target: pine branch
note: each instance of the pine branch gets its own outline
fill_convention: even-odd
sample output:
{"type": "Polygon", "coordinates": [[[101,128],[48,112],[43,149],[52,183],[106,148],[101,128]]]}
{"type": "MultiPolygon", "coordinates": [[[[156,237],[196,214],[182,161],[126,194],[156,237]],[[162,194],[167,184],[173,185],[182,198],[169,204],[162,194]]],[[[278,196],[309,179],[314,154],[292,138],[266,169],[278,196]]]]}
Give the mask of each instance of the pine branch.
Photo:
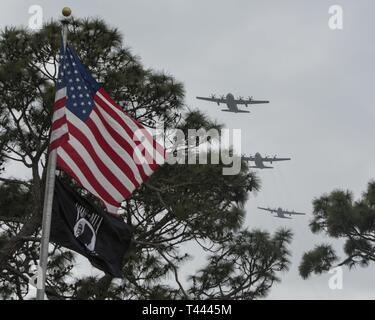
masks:
{"type": "Polygon", "coordinates": [[[11,222],[18,223],[22,223],[22,224],[26,222],[26,219],[24,219],[16,217],[12,217],[0,216],[0,221],[5,222],[11,222]]]}
{"type": "Polygon", "coordinates": [[[178,270],[176,266],[160,251],[162,250],[158,250],[158,252],[167,262],[172,268],[174,273],[175,280],[179,287],[185,298],[185,299],[189,299],[189,297],[183,287],[180,281],[179,280],[178,274],[178,270]]]}
{"type": "Polygon", "coordinates": [[[18,184],[23,185],[29,187],[30,187],[31,184],[29,182],[21,180],[15,179],[4,178],[0,177],[0,181],[12,184],[18,184]]]}

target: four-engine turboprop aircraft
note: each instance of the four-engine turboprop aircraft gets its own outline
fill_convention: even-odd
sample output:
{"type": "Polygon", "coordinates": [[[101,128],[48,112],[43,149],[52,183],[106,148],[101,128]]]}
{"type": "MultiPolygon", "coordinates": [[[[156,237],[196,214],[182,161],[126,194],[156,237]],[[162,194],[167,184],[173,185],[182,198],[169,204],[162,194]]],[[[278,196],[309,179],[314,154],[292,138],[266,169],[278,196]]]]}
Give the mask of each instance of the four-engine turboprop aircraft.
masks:
{"type": "Polygon", "coordinates": [[[255,164],[255,166],[250,166],[250,168],[265,169],[272,169],[273,167],[264,165],[264,162],[268,162],[272,164],[273,162],[284,161],[288,161],[292,159],[290,158],[277,158],[277,156],[271,157],[262,157],[260,153],[256,153],[255,156],[243,156],[243,159],[246,161],[253,161],[255,164]]]}
{"type": "Polygon", "coordinates": [[[303,213],[292,211],[283,210],[283,209],[279,207],[280,208],[275,209],[259,207],[257,208],[259,209],[271,212],[271,213],[275,213],[277,214],[275,217],[287,219],[292,219],[289,217],[284,216],[286,215],[290,215],[288,216],[297,215],[305,215],[305,213],[303,213]]]}
{"type": "Polygon", "coordinates": [[[225,96],[217,97],[215,95],[211,95],[211,97],[196,97],[197,99],[214,102],[218,104],[219,106],[221,103],[227,105],[228,109],[226,109],[220,110],[225,112],[242,113],[250,113],[250,111],[242,110],[238,109],[238,105],[245,105],[247,108],[249,104],[262,104],[269,103],[269,101],[263,100],[254,100],[253,97],[248,97],[248,99],[244,99],[243,97],[239,97],[236,99],[233,94],[229,93],[225,96]]]}

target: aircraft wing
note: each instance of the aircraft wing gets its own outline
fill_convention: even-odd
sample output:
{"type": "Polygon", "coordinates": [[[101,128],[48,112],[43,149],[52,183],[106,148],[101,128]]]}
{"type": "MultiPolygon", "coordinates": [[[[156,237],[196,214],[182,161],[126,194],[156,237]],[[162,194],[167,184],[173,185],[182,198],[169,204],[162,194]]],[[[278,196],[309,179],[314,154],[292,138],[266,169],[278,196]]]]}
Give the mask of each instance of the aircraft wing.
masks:
{"type": "Polygon", "coordinates": [[[250,113],[250,111],[242,110],[233,111],[228,109],[224,109],[220,111],[226,112],[237,113],[250,113]]]}
{"type": "Polygon", "coordinates": [[[208,101],[218,103],[218,104],[222,103],[226,103],[226,99],[211,97],[196,97],[196,99],[208,101]]]}
{"type": "Polygon", "coordinates": [[[263,100],[252,100],[248,103],[251,104],[265,104],[269,103],[269,101],[263,100]]]}
{"type": "Polygon", "coordinates": [[[284,214],[293,215],[307,215],[304,213],[296,212],[292,211],[283,211],[284,214]]]}
{"type": "Polygon", "coordinates": [[[263,167],[255,166],[249,166],[249,168],[262,169],[274,169],[274,167],[268,166],[261,166],[263,167]]]}
{"type": "Polygon", "coordinates": [[[253,156],[243,156],[242,159],[246,161],[255,161],[255,157],[253,156]]]}
{"type": "Polygon", "coordinates": [[[269,103],[269,101],[263,100],[244,99],[239,99],[235,100],[236,104],[242,105],[255,104],[264,104],[269,103]]]}
{"type": "Polygon", "coordinates": [[[276,157],[274,158],[266,157],[261,159],[263,160],[261,161],[266,162],[272,162],[270,163],[274,162],[283,161],[288,161],[292,159],[290,158],[276,158],[276,157]]]}
{"type": "Polygon", "coordinates": [[[258,209],[259,209],[271,212],[275,212],[277,211],[269,208],[258,207],[258,209]]]}

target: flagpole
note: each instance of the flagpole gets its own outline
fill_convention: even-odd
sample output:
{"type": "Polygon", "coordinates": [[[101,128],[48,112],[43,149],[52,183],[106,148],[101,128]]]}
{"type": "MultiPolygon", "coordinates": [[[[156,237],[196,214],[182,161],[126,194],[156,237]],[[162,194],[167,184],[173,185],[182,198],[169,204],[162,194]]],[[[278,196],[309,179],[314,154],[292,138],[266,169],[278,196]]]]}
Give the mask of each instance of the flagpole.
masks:
{"type": "MultiPolygon", "coordinates": [[[[46,180],[44,200],[42,226],[42,233],[40,249],[40,256],[38,268],[37,287],[37,300],[44,300],[45,296],[46,275],[48,259],[48,251],[51,225],[53,200],[55,183],[55,179],[57,156],[57,150],[53,149],[49,154],[48,159],[46,180]]],[[[68,32],[68,18],[71,14],[70,8],[66,7],[62,11],[63,15],[67,18],[62,20],[62,28],[63,46],[65,51],[68,32]]]]}

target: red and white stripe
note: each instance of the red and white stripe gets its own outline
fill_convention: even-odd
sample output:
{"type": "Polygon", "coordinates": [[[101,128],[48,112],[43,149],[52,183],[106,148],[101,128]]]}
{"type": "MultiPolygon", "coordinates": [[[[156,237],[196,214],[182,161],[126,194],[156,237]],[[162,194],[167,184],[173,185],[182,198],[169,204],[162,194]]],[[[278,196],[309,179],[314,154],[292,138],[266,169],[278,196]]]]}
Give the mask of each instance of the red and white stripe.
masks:
{"type": "Polygon", "coordinates": [[[140,123],[128,116],[109,96],[101,87],[94,97],[95,105],[88,119],[83,121],[66,108],[67,97],[65,88],[58,90],[56,95],[52,125],[50,149],[57,148],[57,165],[72,177],[83,187],[102,201],[110,213],[116,213],[121,203],[131,195],[133,191],[155,171],[165,159],[165,150],[140,123]]]}

